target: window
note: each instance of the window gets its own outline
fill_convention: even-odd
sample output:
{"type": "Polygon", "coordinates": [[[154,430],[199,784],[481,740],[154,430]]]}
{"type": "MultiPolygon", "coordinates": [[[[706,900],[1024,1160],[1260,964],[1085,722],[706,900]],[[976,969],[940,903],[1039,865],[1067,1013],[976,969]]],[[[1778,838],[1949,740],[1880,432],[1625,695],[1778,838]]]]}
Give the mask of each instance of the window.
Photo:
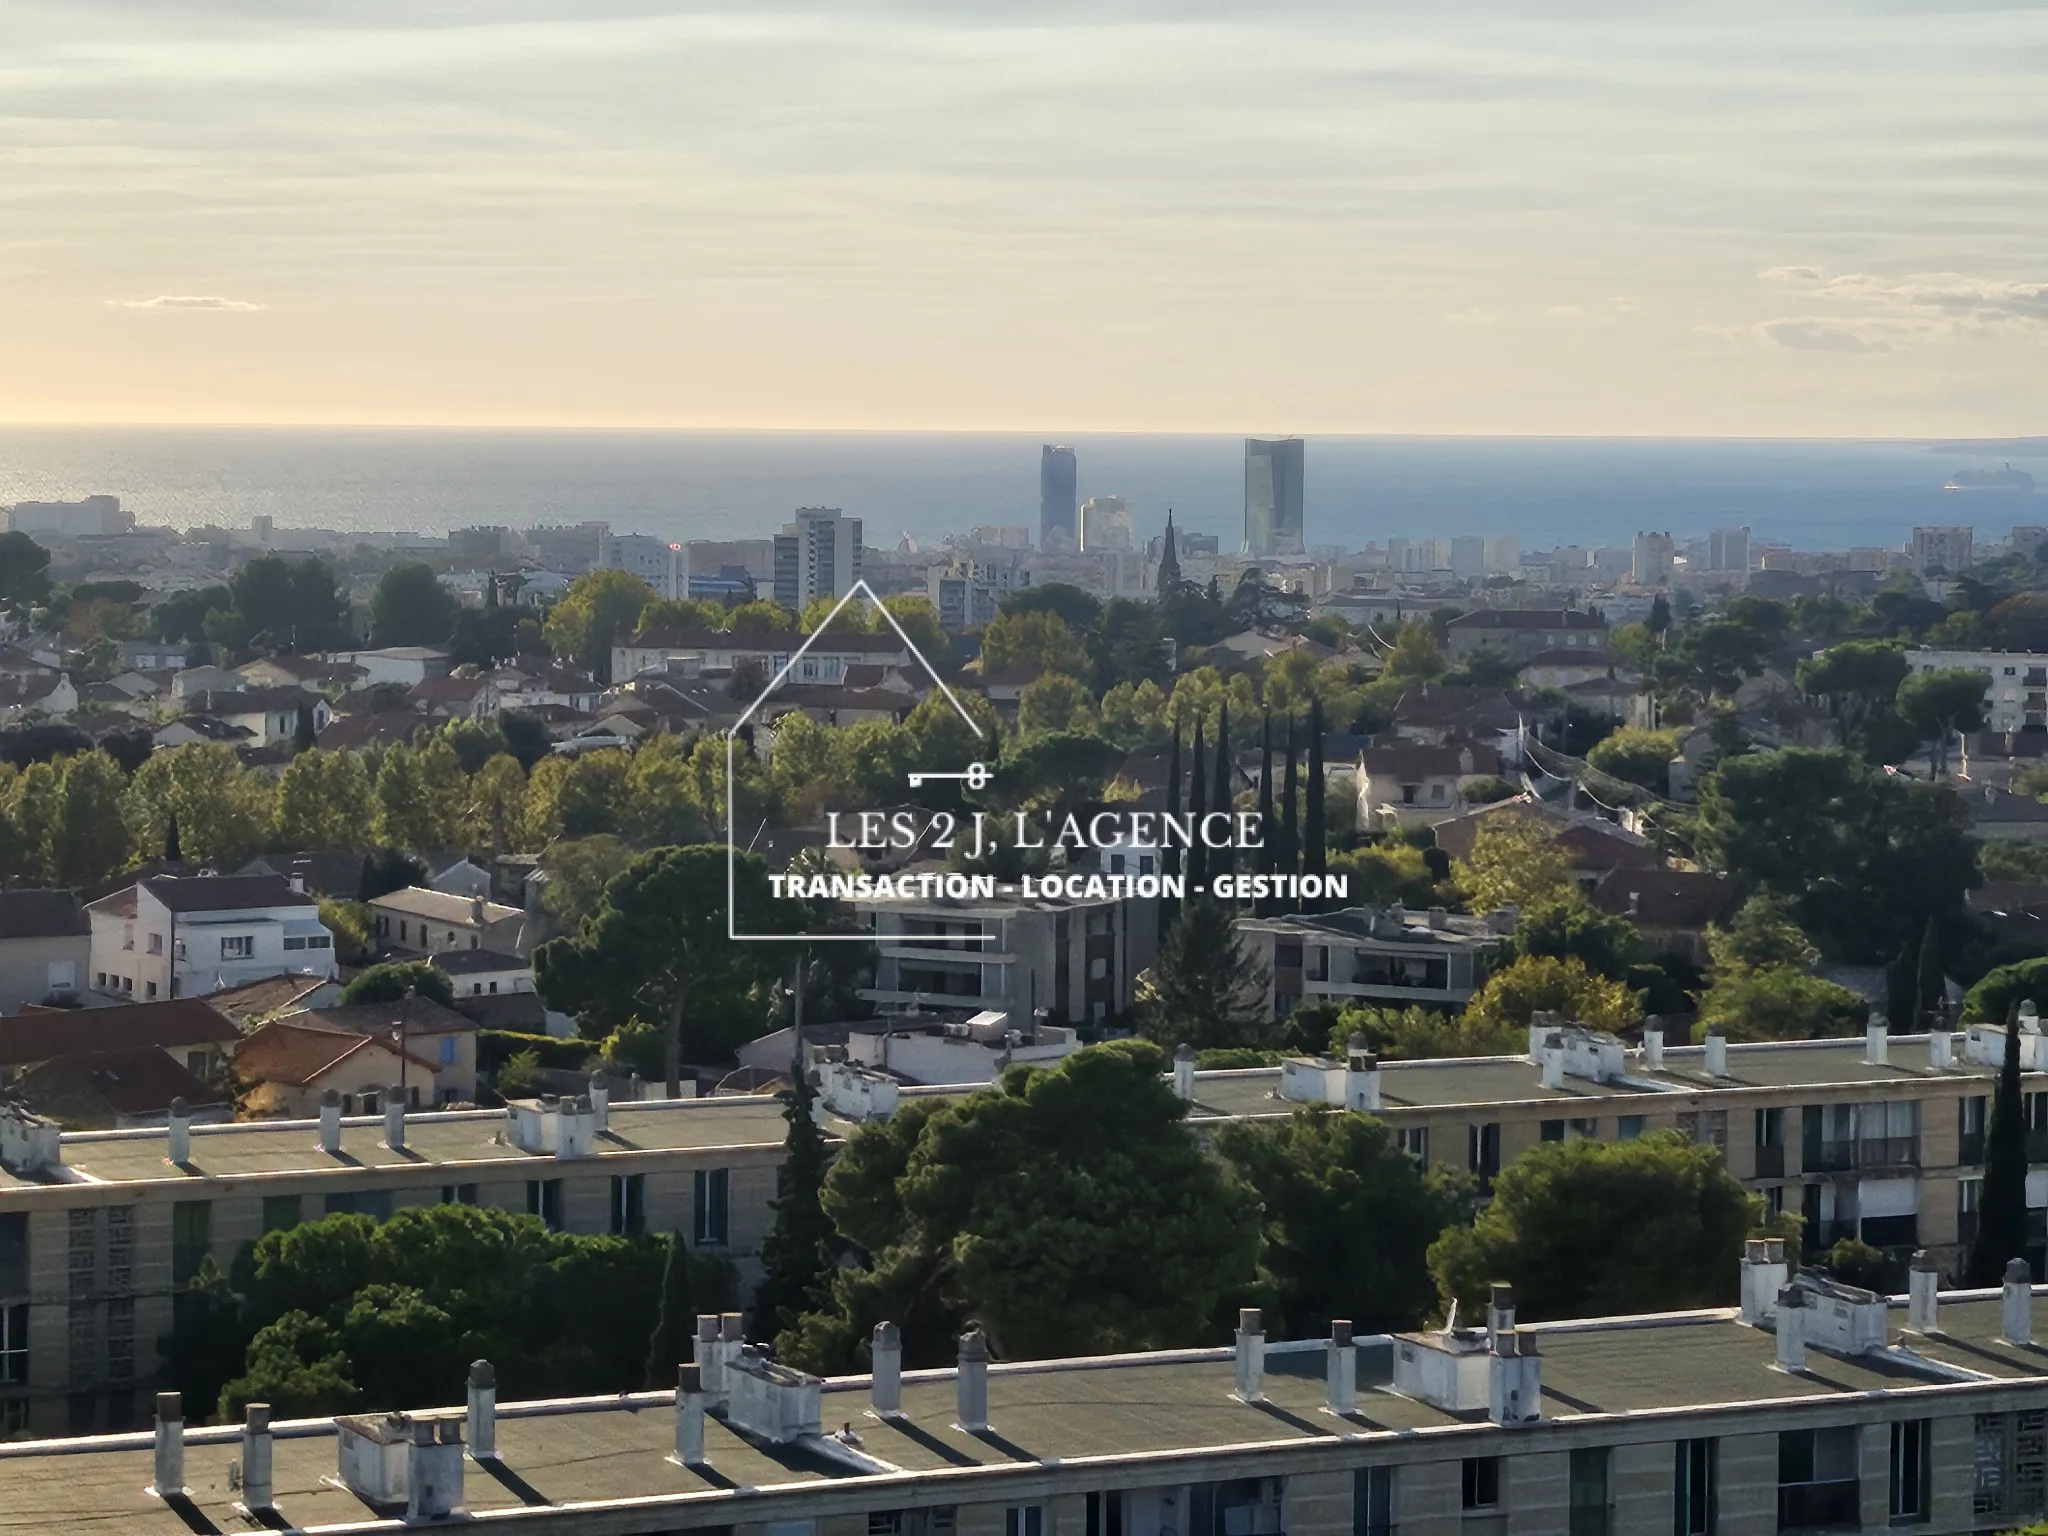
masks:
{"type": "Polygon", "coordinates": [[[163,935],[156,933],[150,933],[147,937],[147,952],[152,955],[161,955],[163,951],[163,935]]]}
{"type": "Polygon", "coordinates": [[[1569,1460],[1569,1536],[1606,1536],[1609,1528],[1609,1451],[1604,1447],[1572,1449],[1569,1460]]]}
{"type": "Polygon", "coordinates": [[[1983,1160],[1987,1119],[1987,1095],[1973,1095],[1959,1098],[1959,1138],[1958,1161],[1966,1166],[1980,1164],[1983,1160]]]}
{"type": "Polygon", "coordinates": [[[1498,1174],[1500,1166],[1500,1126],[1498,1122],[1486,1122],[1472,1125],[1468,1129],[1468,1168],[1484,1182],[1488,1182],[1498,1174]]]}
{"type": "Polygon", "coordinates": [[[561,1179],[527,1181],[527,1208],[529,1213],[540,1216],[550,1230],[562,1230],[562,1196],[561,1179]]]}
{"type": "Polygon", "coordinates": [[[1779,1437],[1778,1529],[1785,1530],[1837,1527],[1860,1528],[1857,1430],[1851,1426],[1784,1432],[1779,1437]]]}
{"type": "Polygon", "coordinates": [[[1354,1498],[1352,1536],[1394,1536],[1393,1491],[1395,1468],[1381,1466],[1360,1469],[1354,1473],[1354,1498]]]}
{"type": "Polygon", "coordinates": [[[1929,1492],[1930,1420],[1911,1420],[1891,1423],[1890,1428],[1889,1480],[1889,1514],[1892,1525],[1902,1525],[1926,1521],[1930,1514],[1929,1492]]]}
{"type": "Polygon", "coordinates": [[[442,1037],[439,1043],[439,1065],[448,1066],[456,1064],[458,1057],[458,1040],[453,1034],[442,1037]]]}
{"type": "Polygon", "coordinates": [[[220,957],[225,960],[234,959],[247,959],[252,957],[254,944],[253,936],[246,935],[224,936],[220,941],[220,957]]]}
{"type": "Polygon", "coordinates": [[[1465,1458],[1462,1464],[1462,1508],[1467,1511],[1490,1510],[1500,1506],[1500,1458],[1496,1457],[1465,1458]]]}
{"type": "Polygon", "coordinates": [[[204,1258],[211,1252],[210,1201],[180,1201],[173,1206],[172,1239],[172,1278],[174,1285],[183,1286],[196,1275],[204,1258]]]}
{"type": "Polygon", "coordinates": [[[445,1186],[441,1188],[440,1203],[445,1205],[454,1204],[475,1206],[478,1202],[478,1186],[473,1183],[445,1186]]]}
{"type": "Polygon", "coordinates": [[[262,1209],[263,1231],[268,1232],[289,1230],[299,1225],[302,1219],[302,1203],[301,1196],[294,1194],[264,1197],[262,1209]]]}
{"type": "Polygon", "coordinates": [[[29,1291],[29,1239],[28,1218],[25,1212],[0,1213],[0,1295],[23,1295],[29,1291]]]}
{"type": "Polygon", "coordinates": [[[208,1070],[208,1057],[205,1051],[187,1051],[186,1056],[186,1070],[196,1077],[204,1078],[208,1070]]]}
{"type": "Polygon", "coordinates": [[[1632,1141],[1642,1136],[1646,1126],[1646,1117],[1641,1115],[1626,1115],[1617,1118],[1617,1139],[1621,1141],[1632,1141]]]}
{"type": "Polygon", "coordinates": [[[1087,1494],[1085,1508],[1085,1536],[1124,1536],[1124,1517],[1125,1495],[1120,1489],[1087,1494]]]}
{"type": "Polygon", "coordinates": [[[154,999],[158,994],[158,983],[152,980],[145,983],[145,998],[154,999]]]}
{"type": "Polygon", "coordinates": [[[1561,1119],[1546,1119],[1540,1123],[1540,1141],[1545,1142],[1563,1142],[1565,1138],[1565,1121],[1561,1119]]]}
{"type": "Polygon", "coordinates": [[[611,1178],[611,1232],[616,1235],[643,1235],[646,1229],[645,1212],[645,1174],[622,1175],[611,1178]]]}
{"type": "Polygon", "coordinates": [[[1043,1536],[1043,1523],[1044,1510],[1041,1505],[1006,1508],[1005,1517],[1004,1536],[1043,1536]]]}
{"type": "Polygon", "coordinates": [[[1413,1158],[1417,1163],[1426,1165],[1428,1161],[1428,1128],[1423,1126],[1397,1128],[1396,1135],[1399,1149],[1413,1158]]]}
{"type": "Polygon", "coordinates": [[[28,1303],[0,1308],[0,1383],[13,1385],[24,1384],[28,1381],[28,1303]]]}
{"type": "Polygon", "coordinates": [[[1709,1438],[1677,1441],[1674,1481],[1674,1536],[1711,1536],[1715,1529],[1717,1493],[1717,1441],[1709,1438]]]}
{"type": "Polygon", "coordinates": [[[729,1240],[728,1201],[729,1170],[721,1168],[695,1170],[693,1179],[694,1242],[701,1245],[725,1246],[729,1240]]]}
{"type": "Polygon", "coordinates": [[[1958,1236],[1959,1242],[1968,1243],[1975,1239],[1982,1193],[1983,1177],[1959,1177],[1957,1184],[1958,1236]]]}
{"type": "Polygon", "coordinates": [[[30,1423],[29,1400],[24,1397],[12,1397],[0,1402],[0,1436],[10,1438],[28,1434],[30,1423]]]}
{"type": "Polygon", "coordinates": [[[388,1221],[392,1212],[392,1196],[389,1190],[376,1190],[330,1194],[325,1197],[323,1209],[325,1215],[356,1214],[365,1216],[376,1222],[388,1221]]]}
{"type": "Polygon", "coordinates": [[[1599,1136],[1598,1132],[1599,1122],[1597,1118],[1574,1118],[1567,1123],[1567,1137],[1572,1140],[1587,1139],[1598,1140],[1599,1136]]]}
{"type": "Polygon", "coordinates": [[[1975,1425],[1974,1461],[1975,1475],[1973,1510],[1979,1516],[2031,1517],[2042,1512],[2048,1489],[2048,1413],[2036,1411],[1978,1416],[1975,1425]]]}

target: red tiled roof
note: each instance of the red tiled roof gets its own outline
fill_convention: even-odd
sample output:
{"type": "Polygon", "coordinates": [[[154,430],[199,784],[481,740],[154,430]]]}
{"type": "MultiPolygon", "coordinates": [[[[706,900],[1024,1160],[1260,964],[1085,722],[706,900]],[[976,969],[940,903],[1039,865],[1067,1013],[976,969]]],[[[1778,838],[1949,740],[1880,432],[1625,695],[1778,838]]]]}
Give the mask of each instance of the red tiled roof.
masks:
{"type": "Polygon", "coordinates": [[[0,1065],[21,1065],[65,1055],[128,1050],[147,1047],[168,1048],[228,1043],[240,1038],[234,1023],[199,999],[174,999],[165,1001],[103,1008],[26,1012],[0,1020],[0,1065]]]}

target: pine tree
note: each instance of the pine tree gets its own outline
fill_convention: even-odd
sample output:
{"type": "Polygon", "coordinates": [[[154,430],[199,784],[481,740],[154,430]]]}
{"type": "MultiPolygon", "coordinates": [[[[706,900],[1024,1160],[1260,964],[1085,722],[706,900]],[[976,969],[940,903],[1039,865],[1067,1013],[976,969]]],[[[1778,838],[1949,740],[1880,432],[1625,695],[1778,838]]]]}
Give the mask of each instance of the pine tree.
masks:
{"type": "Polygon", "coordinates": [[[178,863],[182,861],[179,833],[176,815],[172,813],[167,820],[162,858],[168,863],[178,863]]]}
{"type": "Polygon", "coordinates": [[[1916,1017],[1925,1022],[1945,1000],[1945,983],[1938,934],[1934,919],[1930,916],[1925,927],[1918,957],[1916,995],[1916,1017]]]}
{"type": "Polygon", "coordinates": [[[798,985],[793,994],[796,1044],[791,1088],[781,1095],[786,1123],[785,1154],[777,1173],[777,1195],[771,1207],[776,1219],[762,1246],[763,1277],[754,1297],[755,1336],[767,1339],[794,1325],[810,1305],[831,1264],[833,1228],[822,1207],[822,1190],[830,1160],[826,1139],[814,1112],[819,1093],[807,1070],[802,1039],[802,993],[804,966],[798,965],[798,985]]]}
{"type": "Polygon", "coordinates": [[[674,1387],[678,1365],[693,1359],[697,1312],[694,1279],[694,1261],[680,1229],[671,1232],[663,1274],[660,1304],[655,1330],[650,1338],[645,1373],[647,1390],[660,1390],[674,1387]]]}
{"type": "Polygon", "coordinates": [[[2003,1057],[1986,1138],[1977,1231],[1968,1252],[1964,1284],[1975,1288],[2001,1285],[2006,1265],[2012,1258],[2025,1256],[2026,1245],[2028,1152],[2021,1085],[2018,1003],[2015,999],[2008,1014],[2003,1057]]]}
{"type": "MultiPolygon", "coordinates": [[[[1207,786],[1203,723],[1198,717],[1192,743],[1189,804],[1192,822],[1198,830],[1207,806],[1207,786]]],[[[1189,896],[1206,898],[1206,885],[1208,870],[1206,850],[1199,835],[1190,839],[1186,888],[1189,896]]]]}
{"type": "MultiPolygon", "coordinates": [[[[1273,765],[1271,719],[1269,711],[1264,718],[1262,730],[1262,754],[1259,790],[1260,844],[1256,860],[1256,873],[1270,877],[1275,871],[1277,834],[1273,789],[1273,765]]],[[[1280,906],[1275,898],[1268,896],[1260,899],[1256,910],[1260,916],[1271,916],[1280,906]]]]}
{"type": "MultiPolygon", "coordinates": [[[[1323,754],[1323,719],[1320,698],[1311,703],[1309,754],[1301,868],[1304,876],[1321,876],[1327,872],[1325,781],[1323,754]]],[[[1325,904],[1321,897],[1301,904],[1304,911],[1318,910],[1325,904]]]]}
{"type": "Polygon", "coordinates": [[[1297,761],[1294,718],[1290,715],[1287,723],[1284,788],[1281,834],[1282,842],[1278,866],[1279,872],[1290,875],[1299,874],[1300,838],[1298,811],[1297,761]]]}
{"type": "MultiPolygon", "coordinates": [[[[1229,716],[1227,701],[1222,707],[1216,746],[1211,810],[1228,818],[1234,810],[1234,767],[1231,757],[1229,741],[1229,716]]],[[[1233,873],[1235,865],[1234,834],[1227,834],[1224,846],[1210,851],[1209,860],[1211,876],[1233,873]]],[[[1218,824],[1229,827],[1230,821],[1218,824]]]]}
{"type": "MultiPolygon", "coordinates": [[[[1169,821],[1181,812],[1181,729],[1179,716],[1176,711],[1172,727],[1173,732],[1167,770],[1165,812],[1169,821]]],[[[1161,870],[1163,875],[1178,876],[1182,867],[1181,851],[1168,836],[1162,839],[1161,870]]],[[[1166,931],[1176,917],[1179,907],[1178,899],[1169,895],[1162,895],[1158,922],[1161,933],[1166,931]]]]}

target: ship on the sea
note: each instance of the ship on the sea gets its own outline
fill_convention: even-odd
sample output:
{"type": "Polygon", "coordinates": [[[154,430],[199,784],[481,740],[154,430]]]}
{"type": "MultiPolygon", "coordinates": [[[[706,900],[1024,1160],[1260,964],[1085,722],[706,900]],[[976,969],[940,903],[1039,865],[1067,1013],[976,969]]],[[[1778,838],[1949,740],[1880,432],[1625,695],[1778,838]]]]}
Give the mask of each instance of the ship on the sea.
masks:
{"type": "Polygon", "coordinates": [[[2035,481],[2031,475],[2013,468],[2008,461],[1998,470],[1959,469],[1947,482],[1944,489],[1951,491],[2014,491],[2031,494],[2035,489],[2035,481]]]}

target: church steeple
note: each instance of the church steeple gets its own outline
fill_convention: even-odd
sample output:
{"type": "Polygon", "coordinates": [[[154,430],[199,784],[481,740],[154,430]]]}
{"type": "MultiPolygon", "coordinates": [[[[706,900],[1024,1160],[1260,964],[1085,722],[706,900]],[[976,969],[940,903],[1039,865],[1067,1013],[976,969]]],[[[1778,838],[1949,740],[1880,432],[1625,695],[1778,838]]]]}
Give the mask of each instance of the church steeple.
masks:
{"type": "Polygon", "coordinates": [[[1157,579],[1158,593],[1161,602],[1166,601],[1177,594],[1181,585],[1180,569],[1178,564],[1172,511],[1169,509],[1157,579]]]}

